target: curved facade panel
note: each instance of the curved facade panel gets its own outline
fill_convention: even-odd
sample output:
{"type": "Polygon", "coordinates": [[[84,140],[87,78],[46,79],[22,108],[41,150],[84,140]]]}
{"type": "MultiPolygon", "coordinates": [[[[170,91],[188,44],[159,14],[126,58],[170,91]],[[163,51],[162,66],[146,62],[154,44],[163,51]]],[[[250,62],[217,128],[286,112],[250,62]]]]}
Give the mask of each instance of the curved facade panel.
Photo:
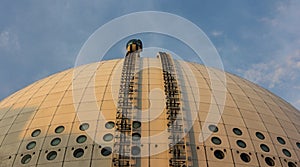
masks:
{"type": "Polygon", "coordinates": [[[132,62],[122,59],[111,60],[82,66],[58,73],[36,82],[6,98],[0,102],[0,166],[131,166],[292,166],[300,166],[300,112],[285,101],[264,89],[250,82],[239,77],[197,64],[174,60],[167,56],[159,56],[155,58],[138,58],[132,62]]]}

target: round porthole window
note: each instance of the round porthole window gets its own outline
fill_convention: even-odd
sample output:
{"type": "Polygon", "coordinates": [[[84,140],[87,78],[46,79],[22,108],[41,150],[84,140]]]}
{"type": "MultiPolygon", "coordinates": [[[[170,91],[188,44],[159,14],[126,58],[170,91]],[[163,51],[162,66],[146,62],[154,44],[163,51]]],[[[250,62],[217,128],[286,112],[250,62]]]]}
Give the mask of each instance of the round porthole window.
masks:
{"type": "Polygon", "coordinates": [[[106,133],[103,137],[103,140],[108,142],[113,140],[113,135],[109,133],[107,135],[106,133]]]}
{"type": "Polygon", "coordinates": [[[291,157],[291,155],[290,151],[289,151],[286,149],[282,149],[283,154],[287,156],[287,157],[291,157]]]}
{"type": "Polygon", "coordinates": [[[105,126],[107,129],[111,129],[114,128],[115,124],[114,122],[110,121],[106,123],[105,126]]]}
{"type": "Polygon", "coordinates": [[[300,142],[297,142],[296,144],[299,149],[300,149],[300,142]]]}
{"type": "Polygon", "coordinates": [[[288,165],[288,167],[297,167],[293,162],[289,162],[288,165]]]}
{"type": "Polygon", "coordinates": [[[46,157],[48,161],[49,159],[50,161],[55,159],[57,156],[57,152],[56,151],[52,151],[48,153],[46,157]]]}
{"type": "Polygon", "coordinates": [[[89,128],[89,124],[88,123],[85,123],[81,124],[79,128],[81,131],[85,131],[89,128]]]}
{"type": "Polygon", "coordinates": [[[101,154],[104,156],[108,156],[112,153],[112,149],[109,147],[104,147],[103,149],[102,147],[101,154]]]}
{"type": "Polygon", "coordinates": [[[277,140],[280,144],[285,145],[286,143],[284,139],[280,137],[277,137],[277,140]]]}
{"type": "Polygon", "coordinates": [[[266,164],[270,166],[275,166],[275,163],[273,159],[269,157],[266,157],[265,160],[266,164]]]}
{"type": "Polygon", "coordinates": [[[238,146],[242,148],[246,148],[246,143],[245,142],[241,140],[237,140],[236,142],[238,146]]]}
{"type": "Polygon", "coordinates": [[[256,132],[256,137],[259,139],[264,140],[265,138],[265,137],[262,133],[258,132],[256,132]]]}
{"type": "Polygon", "coordinates": [[[132,126],[134,129],[140,128],[141,126],[141,122],[137,121],[133,121],[132,126]]]}
{"type": "Polygon", "coordinates": [[[233,128],[234,135],[235,134],[239,136],[242,135],[242,131],[238,128],[233,128]]]}
{"type": "Polygon", "coordinates": [[[73,155],[75,158],[79,158],[83,156],[84,154],[84,150],[80,148],[76,149],[73,153],[73,155]]]}
{"type": "Polygon", "coordinates": [[[260,147],[263,151],[268,152],[270,151],[269,147],[267,145],[263,144],[261,144],[260,147]]]}
{"type": "Polygon", "coordinates": [[[218,159],[223,159],[225,157],[224,153],[220,150],[215,150],[214,152],[214,156],[218,159]]]}
{"type": "Polygon", "coordinates": [[[132,139],[133,141],[137,141],[140,140],[141,136],[139,133],[133,133],[132,135],[132,139]]]}
{"type": "Polygon", "coordinates": [[[87,139],[88,138],[84,135],[81,135],[77,137],[76,140],[77,143],[84,143],[87,139]]]}
{"type": "Polygon", "coordinates": [[[211,139],[212,143],[217,144],[215,145],[220,145],[222,142],[220,138],[216,137],[212,137],[211,139]]]}
{"type": "Polygon", "coordinates": [[[249,155],[245,153],[241,153],[240,156],[240,157],[242,160],[243,161],[247,163],[251,161],[251,159],[249,155]]]}
{"type": "Polygon", "coordinates": [[[65,128],[63,127],[65,126],[59,126],[55,129],[55,133],[59,133],[58,134],[63,132],[65,128]]]}
{"type": "Polygon", "coordinates": [[[218,132],[218,127],[215,125],[209,125],[208,128],[211,132],[218,132]]]}
{"type": "Polygon", "coordinates": [[[26,155],[22,157],[21,162],[23,164],[28,164],[30,162],[31,158],[32,158],[30,154],[26,154],[26,155]]]}
{"type": "Polygon", "coordinates": [[[37,129],[33,131],[31,135],[32,137],[36,137],[40,135],[41,131],[40,129],[37,129]]]}
{"type": "Polygon", "coordinates": [[[61,140],[60,138],[54,138],[51,142],[51,146],[56,146],[60,144],[61,140]]]}
{"type": "Polygon", "coordinates": [[[36,145],[36,142],[34,141],[29,142],[26,146],[26,149],[29,150],[33,149],[36,145]]]}
{"type": "Polygon", "coordinates": [[[132,156],[133,155],[139,155],[140,153],[140,147],[136,146],[133,146],[131,149],[132,156]]]}

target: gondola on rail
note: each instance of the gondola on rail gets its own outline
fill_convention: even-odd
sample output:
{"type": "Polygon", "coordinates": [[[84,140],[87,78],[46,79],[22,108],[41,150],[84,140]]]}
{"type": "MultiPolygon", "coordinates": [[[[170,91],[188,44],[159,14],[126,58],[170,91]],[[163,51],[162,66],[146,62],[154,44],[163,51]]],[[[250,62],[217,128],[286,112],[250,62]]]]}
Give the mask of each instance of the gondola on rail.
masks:
{"type": "Polygon", "coordinates": [[[128,41],[126,45],[127,54],[125,55],[128,55],[130,53],[137,52],[141,52],[143,48],[143,45],[141,40],[139,39],[132,39],[128,41]]]}

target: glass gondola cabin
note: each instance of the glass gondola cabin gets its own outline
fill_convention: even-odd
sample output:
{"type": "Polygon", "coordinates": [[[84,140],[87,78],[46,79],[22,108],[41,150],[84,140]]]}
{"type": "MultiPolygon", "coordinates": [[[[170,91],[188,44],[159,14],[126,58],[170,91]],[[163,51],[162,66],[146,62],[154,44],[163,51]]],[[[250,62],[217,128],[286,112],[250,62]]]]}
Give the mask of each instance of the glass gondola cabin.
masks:
{"type": "Polygon", "coordinates": [[[130,53],[138,51],[142,51],[143,47],[142,42],[140,39],[130,39],[132,40],[128,41],[126,45],[127,53],[130,53]]]}

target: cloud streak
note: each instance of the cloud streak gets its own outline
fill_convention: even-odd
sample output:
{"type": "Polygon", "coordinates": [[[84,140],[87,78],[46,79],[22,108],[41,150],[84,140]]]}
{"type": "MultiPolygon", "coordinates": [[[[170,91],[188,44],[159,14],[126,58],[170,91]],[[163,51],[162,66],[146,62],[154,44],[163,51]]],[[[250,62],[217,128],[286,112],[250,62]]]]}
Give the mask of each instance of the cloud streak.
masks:
{"type": "Polygon", "coordinates": [[[275,14],[271,17],[264,17],[259,20],[268,27],[267,39],[271,42],[276,41],[276,46],[271,44],[267,47],[273,48],[273,53],[270,53],[270,55],[266,55],[268,58],[263,62],[253,64],[247,69],[239,69],[238,72],[246,78],[254,82],[264,86],[272,90],[277,90],[281,96],[289,101],[300,110],[300,95],[297,93],[299,90],[300,74],[300,30],[299,32],[300,22],[299,20],[300,12],[298,9],[300,8],[300,1],[296,0],[292,0],[284,3],[278,3],[277,8],[274,10],[275,14]]]}
{"type": "Polygon", "coordinates": [[[19,50],[20,48],[20,44],[18,38],[18,36],[16,34],[9,30],[5,30],[0,33],[0,49],[3,49],[8,51],[11,50],[19,50]]]}
{"type": "Polygon", "coordinates": [[[218,37],[223,35],[223,32],[221,31],[212,31],[211,34],[213,37],[218,37]]]}
{"type": "Polygon", "coordinates": [[[270,60],[269,62],[263,63],[253,64],[250,69],[244,70],[239,70],[239,72],[244,74],[244,77],[250,80],[259,84],[263,84],[268,85],[268,88],[273,88],[276,86],[285,86],[287,80],[290,81],[297,81],[299,78],[300,62],[299,57],[300,59],[300,50],[295,53],[295,54],[287,56],[286,56],[284,60],[279,62],[276,60],[270,60]]]}

